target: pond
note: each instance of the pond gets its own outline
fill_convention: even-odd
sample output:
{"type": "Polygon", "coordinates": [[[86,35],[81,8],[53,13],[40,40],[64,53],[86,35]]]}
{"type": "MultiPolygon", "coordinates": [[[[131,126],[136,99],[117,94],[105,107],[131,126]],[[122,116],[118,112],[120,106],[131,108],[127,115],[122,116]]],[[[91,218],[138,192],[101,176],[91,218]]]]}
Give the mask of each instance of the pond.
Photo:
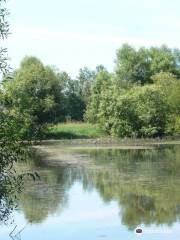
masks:
{"type": "Polygon", "coordinates": [[[141,239],[180,239],[180,233],[180,149],[179,145],[154,145],[147,147],[117,147],[107,146],[99,147],[91,146],[71,145],[67,146],[57,143],[42,145],[37,147],[37,153],[33,160],[25,162],[18,163],[17,167],[20,172],[27,170],[38,172],[40,179],[35,181],[28,179],[25,183],[25,189],[19,197],[19,202],[18,209],[13,213],[14,221],[12,225],[5,226],[1,226],[0,231],[0,239],[7,240],[11,239],[34,240],[57,240],[61,239],[66,240],[94,240],[103,239],[107,240],[130,239],[139,239],[139,235],[134,232],[137,227],[142,229],[141,239]],[[8,234],[17,226],[11,237],[8,234]]]}

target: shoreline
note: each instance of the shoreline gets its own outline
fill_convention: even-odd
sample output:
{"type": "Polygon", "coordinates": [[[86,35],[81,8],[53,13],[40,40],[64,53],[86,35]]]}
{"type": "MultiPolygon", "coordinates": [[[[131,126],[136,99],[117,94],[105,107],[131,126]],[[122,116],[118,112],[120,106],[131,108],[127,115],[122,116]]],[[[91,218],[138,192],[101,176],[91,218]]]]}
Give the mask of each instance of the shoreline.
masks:
{"type": "Polygon", "coordinates": [[[156,146],[169,145],[180,145],[180,139],[168,139],[164,138],[160,139],[127,139],[107,138],[95,138],[97,139],[91,138],[93,139],[67,139],[61,140],[63,139],[57,140],[52,139],[50,140],[42,140],[35,144],[36,146],[40,145],[57,145],[65,147],[74,148],[82,148],[80,147],[87,148],[128,148],[130,147],[135,148],[139,147],[146,148],[152,148],[156,146]]]}

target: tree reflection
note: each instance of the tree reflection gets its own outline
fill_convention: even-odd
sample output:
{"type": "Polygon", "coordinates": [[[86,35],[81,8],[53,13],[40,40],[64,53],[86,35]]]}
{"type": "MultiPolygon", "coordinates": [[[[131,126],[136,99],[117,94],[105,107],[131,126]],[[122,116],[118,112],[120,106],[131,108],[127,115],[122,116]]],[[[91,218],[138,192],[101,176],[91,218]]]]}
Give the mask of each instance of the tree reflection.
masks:
{"type": "Polygon", "coordinates": [[[0,147],[0,224],[8,224],[10,220],[10,218],[12,222],[11,215],[12,211],[16,208],[18,196],[22,189],[23,181],[23,179],[25,175],[24,173],[17,174],[14,167],[15,162],[26,157],[26,146],[24,146],[18,142],[17,142],[13,140],[12,141],[8,140],[8,141],[1,138],[0,147]]]}
{"type": "Polygon", "coordinates": [[[100,164],[101,168],[97,171],[91,171],[91,179],[93,177],[94,185],[102,197],[104,201],[109,201],[114,200],[118,201],[121,210],[120,214],[122,223],[128,226],[129,229],[133,229],[140,224],[171,224],[180,219],[180,192],[178,186],[180,183],[179,167],[180,163],[180,151],[179,147],[169,147],[164,149],[142,150],[113,150],[93,151],[89,152],[90,157],[96,166],[100,164]]]}
{"type": "Polygon", "coordinates": [[[65,183],[62,175],[64,170],[59,168],[59,171],[58,176],[55,171],[50,170],[46,171],[47,170],[42,170],[41,173],[41,179],[35,183],[35,184],[31,181],[25,183],[25,189],[21,196],[20,201],[21,206],[25,216],[28,221],[28,222],[35,223],[40,223],[45,219],[47,218],[49,214],[51,214],[56,213],[57,209],[60,211],[66,206],[67,198],[66,190],[65,187],[65,183]]]}
{"type": "Polygon", "coordinates": [[[38,162],[34,160],[34,165],[30,166],[32,170],[38,168],[41,176],[41,180],[34,183],[30,181],[26,182],[26,191],[21,194],[21,207],[28,221],[34,223],[39,223],[46,219],[49,214],[53,214],[57,212],[61,212],[68,204],[68,192],[73,183],[78,180],[82,183],[84,190],[90,190],[94,188],[98,191],[103,201],[108,202],[113,200],[117,201],[119,205],[121,222],[126,225],[129,229],[133,229],[140,224],[171,224],[180,219],[180,192],[178,187],[180,183],[180,150],[178,146],[143,150],[107,150],[74,150],[73,155],[77,154],[86,156],[87,160],[84,165],[63,164],[59,163],[54,164],[53,160],[47,164],[44,157],[38,162]]]}

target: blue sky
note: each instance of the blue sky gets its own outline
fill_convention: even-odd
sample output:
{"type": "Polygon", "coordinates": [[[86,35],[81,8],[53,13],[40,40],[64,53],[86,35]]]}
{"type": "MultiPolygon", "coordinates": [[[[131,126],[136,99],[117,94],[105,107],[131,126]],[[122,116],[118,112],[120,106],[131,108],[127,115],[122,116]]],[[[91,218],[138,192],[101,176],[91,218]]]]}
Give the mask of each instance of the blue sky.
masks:
{"type": "Polygon", "coordinates": [[[53,0],[49,1],[41,0],[9,0],[8,5],[10,12],[9,22],[11,34],[6,42],[11,60],[11,67],[17,68],[22,58],[26,55],[33,55],[38,57],[46,64],[57,66],[60,70],[64,70],[74,77],[78,74],[79,68],[87,66],[93,69],[96,65],[101,64],[105,65],[109,71],[113,70],[116,51],[125,41],[136,47],[143,46],[160,45],[164,43],[171,47],[180,47],[180,1],[178,0],[83,0],[53,0]]]}

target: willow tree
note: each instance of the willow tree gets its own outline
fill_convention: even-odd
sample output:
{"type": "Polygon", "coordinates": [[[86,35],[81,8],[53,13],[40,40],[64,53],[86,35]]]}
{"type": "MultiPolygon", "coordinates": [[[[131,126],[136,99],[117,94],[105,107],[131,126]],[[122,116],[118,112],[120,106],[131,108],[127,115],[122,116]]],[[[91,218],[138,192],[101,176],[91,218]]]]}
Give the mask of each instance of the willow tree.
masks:
{"type": "MultiPolygon", "coordinates": [[[[21,159],[25,159],[23,158],[28,155],[26,155],[26,147],[20,140],[20,136],[18,133],[21,128],[21,125],[19,119],[16,119],[13,115],[9,114],[9,111],[5,108],[4,103],[4,92],[0,86],[0,224],[8,222],[10,214],[15,207],[18,194],[21,190],[22,181],[24,174],[16,175],[14,169],[14,163],[21,159]]],[[[8,37],[9,31],[9,25],[7,19],[8,12],[5,6],[6,0],[0,0],[0,41],[2,42],[8,37]]],[[[1,76],[6,74],[9,71],[8,66],[7,49],[3,47],[0,47],[0,72],[1,76]]]]}

